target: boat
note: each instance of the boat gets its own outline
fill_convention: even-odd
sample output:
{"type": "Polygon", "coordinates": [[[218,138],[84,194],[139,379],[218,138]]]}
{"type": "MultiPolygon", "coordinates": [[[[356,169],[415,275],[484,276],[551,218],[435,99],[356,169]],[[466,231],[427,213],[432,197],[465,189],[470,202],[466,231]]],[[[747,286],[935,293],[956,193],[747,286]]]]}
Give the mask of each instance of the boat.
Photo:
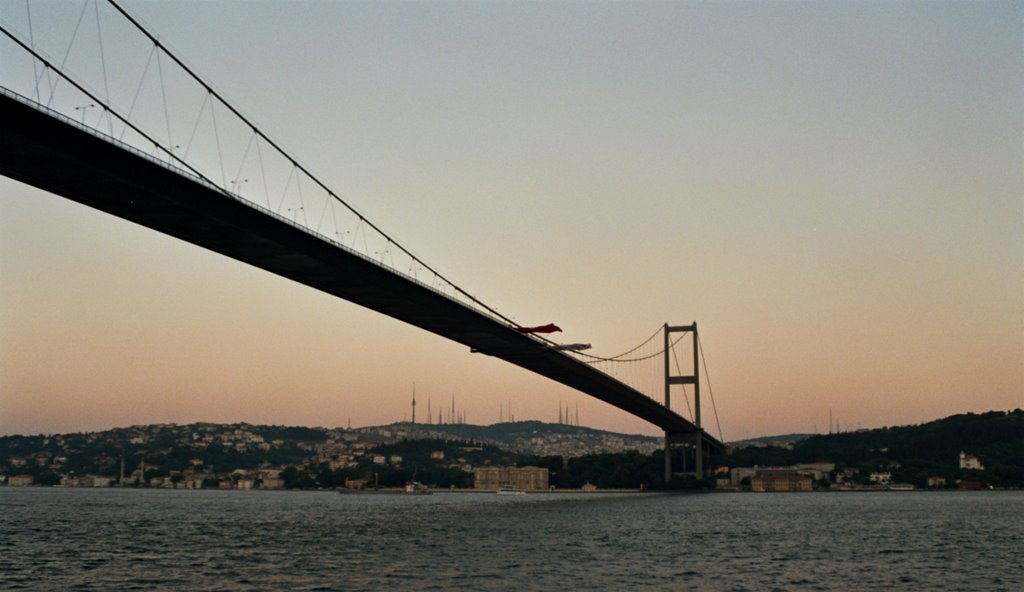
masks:
{"type": "Polygon", "coordinates": [[[427,494],[431,494],[429,487],[417,481],[411,481],[406,484],[405,489],[405,494],[416,494],[420,495],[427,494]]]}
{"type": "Polygon", "coordinates": [[[381,489],[365,488],[361,489],[340,487],[335,490],[340,494],[345,495],[404,495],[405,493],[403,489],[399,488],[379,488],[381,489]]]}
{"type": "Polygon", "coordinates": [[[409,482],[404,487],[368,488],[356,488],[340,487],[335,490],[342,495],[406,495],[410,494],[423,495],[432,493],[428,486],[418,482],[409,482]]]}
{"type": "Polygon", "coordinates": [[[500,487],[497,491],[497,495],[526,495],[525,491],[520,489],[516,489],[511,487],[506,486],[504,487],[500,487]]]}
{"type": "Polygon", "coordinates": [[[891,491],[911,491],[915,490],[915,486],[911,484],[897,483],[893,483],[886,488],[891,491]]]}

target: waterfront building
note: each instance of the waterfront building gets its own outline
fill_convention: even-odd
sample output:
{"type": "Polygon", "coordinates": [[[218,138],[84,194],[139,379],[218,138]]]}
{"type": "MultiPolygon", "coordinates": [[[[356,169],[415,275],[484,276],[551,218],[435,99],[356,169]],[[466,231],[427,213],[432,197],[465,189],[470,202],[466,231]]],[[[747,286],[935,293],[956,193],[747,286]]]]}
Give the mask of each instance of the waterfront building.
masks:
{"type": "Polygon", "coordinates": [[[799,474],[804,474],[810,476],[813,480],[818,481],[827,480],[829,476],[835,469],[835,464],[827,462],[817,462],[813,463],[807,463],[795,465],[795,468],[799,474]]]}
{"type": "Polygon", "coordinates": [[[92,476],[68,476],[61,478],[60,483],[61,487],[92,487],[92,476]]]}
{"type": "Polygon", "coordinates": [[[743,480],[746,479],[750,480],[757,475],[757,468],[741,467],[733,467],[730,472],[731,485],[736,486],[742,485],[743,480]]]}
{"type": "Polygon", "coordinates": [[[505,487],[521,490],[546,490],[549,485],[549,473],[547,468],[533,467],[503,467],[485,466],[476,468],[475,473],[475,488],[485,490],[496,490],[505,487]]]}
{"type": "Polygon", "coordinates": [[[16,475],[8,477],[8,485],[17,487],[22,486],[28,486],[32,485],[34,481],[34,477],[30,475],[26,475],[16,475]]]}
{"type": "Polygon", "coordinates": [[[805,475],[790,474],[792,475],[760,475],[756,476],[751,479],[751,490],[754,492],[787,492],[808,491],[812,491],[812,478],[805,475]]]}

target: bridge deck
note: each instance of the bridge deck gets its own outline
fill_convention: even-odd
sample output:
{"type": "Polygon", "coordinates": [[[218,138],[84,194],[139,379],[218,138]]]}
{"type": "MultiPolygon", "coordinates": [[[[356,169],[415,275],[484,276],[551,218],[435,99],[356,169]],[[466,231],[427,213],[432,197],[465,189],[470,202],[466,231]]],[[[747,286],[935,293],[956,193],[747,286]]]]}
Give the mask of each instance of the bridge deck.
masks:
{"type": "MultiPolygon", "coordinates": [[[[281,218],[263,212],[246,203],[31,106],[0,94],[0,174],[233,258],[382,313],[512,363],[600,399],[662,428],[676,440],[697,430],[692,423],[625,384],[494,319],[453,300],[420,283],[400,275],[359,254],[317,237],[281,218]]],[[[717,440],[704,435],[711,448],[723,447],[717,440]]]]}

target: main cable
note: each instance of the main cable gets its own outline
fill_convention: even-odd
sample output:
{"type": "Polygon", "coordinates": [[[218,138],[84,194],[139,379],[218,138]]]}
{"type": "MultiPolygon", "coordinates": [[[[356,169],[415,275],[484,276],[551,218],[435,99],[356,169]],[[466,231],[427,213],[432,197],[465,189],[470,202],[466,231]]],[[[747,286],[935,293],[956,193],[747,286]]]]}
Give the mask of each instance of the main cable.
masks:
{"type": "MultiPolygon", "coordinates": [[[[237,117],[296,167],[312,180],[331,197],[340,203],[384,238],[422,266],[449,285],[457,292],[507,324],[511,327],[517,327],[518,323],[489,306],[453,282],[416,256],[365,217],[352,206],[340,197],[258,128],[214,90],[167,48],[114,0],[106,0],[121,14],[206,90],[226,107],[237,117]]],[[[547,339],[540,338],[549,343],[554,343],[547,339]]]]}

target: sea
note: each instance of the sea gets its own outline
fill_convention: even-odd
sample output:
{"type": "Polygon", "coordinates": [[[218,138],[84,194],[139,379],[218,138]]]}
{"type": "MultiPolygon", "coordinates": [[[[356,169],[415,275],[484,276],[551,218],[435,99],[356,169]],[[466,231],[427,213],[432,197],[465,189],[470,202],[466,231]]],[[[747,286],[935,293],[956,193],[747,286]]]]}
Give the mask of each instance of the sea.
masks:
{"type": "Polygon", "coordinates": [[[508,496],[480,493],[437,493],[430,495],[341,495],[332,491],[241,491],[30,488],[0,488],[0,590],[291,590],[718,590],[741,591],[792,590],[1024,590],[1024,491],[912,492],[633,494],[553,493],[508,496]]]}

